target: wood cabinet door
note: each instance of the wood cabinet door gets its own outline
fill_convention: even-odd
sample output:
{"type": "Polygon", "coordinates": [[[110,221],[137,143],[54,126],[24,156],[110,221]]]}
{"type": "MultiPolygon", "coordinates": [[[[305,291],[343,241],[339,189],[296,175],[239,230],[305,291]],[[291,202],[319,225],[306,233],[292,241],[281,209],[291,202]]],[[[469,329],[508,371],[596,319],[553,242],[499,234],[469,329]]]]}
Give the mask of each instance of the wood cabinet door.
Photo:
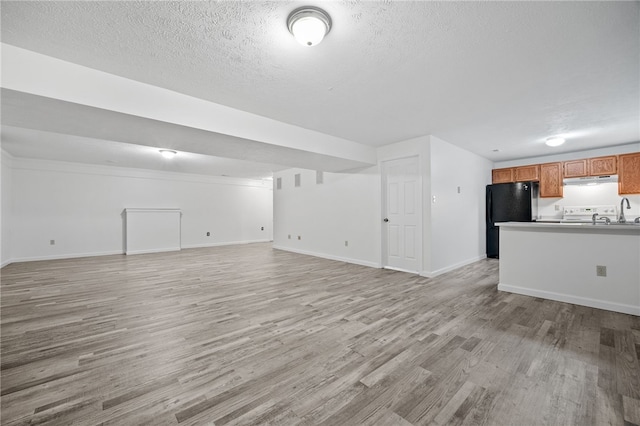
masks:
{"type": "Polygon", "coordinates": [[[607,156],[603,157],[589,158],[588,161],[588,170],[590,176],[613,175],[617,174],[617,156],[607,156]]]}
{"type": "Polygon", "coordinates": [[[514,168],[505,168],[501,169],[492,169],[492,184],[514,182],[514,168]]]}
{"type": "Polygon", "coordinates": [[[588,162],[585,158],[580,160],[568,161],[564,162],[564,177],[566,178],[579,177],[583,177],[588,175],[588,162]]]}
{"type": "Polygon", "coordinates": [[[539,181],[539,165],[530,165],[528,166],[520,166],[515,168],[515,182],[532,181],[539,181]]]}
{"type": "Polygon", "coordinates": [[[540,197],[544,198],[563,197],[563,164],[560,162],[556,162],[552,163],[540,164],[540,197]]]}
{"type": "Polygon", "coordinates": [[[618,158],[619,194],[640,194],[640,152],[629,154],[619,155],[618,158]]]}

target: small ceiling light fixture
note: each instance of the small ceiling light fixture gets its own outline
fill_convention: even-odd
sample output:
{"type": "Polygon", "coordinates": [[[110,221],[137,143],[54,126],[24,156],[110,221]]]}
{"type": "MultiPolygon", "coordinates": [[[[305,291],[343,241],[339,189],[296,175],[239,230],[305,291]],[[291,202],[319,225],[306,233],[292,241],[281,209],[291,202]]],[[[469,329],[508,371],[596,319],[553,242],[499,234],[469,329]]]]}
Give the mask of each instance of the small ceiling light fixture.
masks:
{"type": "Polygon", "coordinates": [[[551,147],[556,147],[561,145],[565,143],[565,139],[558,137],[554,137],[550,138],[547,138],[545,144],[551,147]]]}
{"type": "Polygon", "coordinates": [[[160,149],[159,151],[163,157],[167,159],[171,159],[176,156],[177,152],[173,150],[160,149]]]}
{"type": "Polygon", "coordinates": [[[299,43],[306,46],[314,46],[320,43],[329,32],[331,28],[332,22],[330,16],[323,10],[319,8],[311,6],[306,6],[293,10],[287,19],[287,25],[290,32],[299,43]]]}

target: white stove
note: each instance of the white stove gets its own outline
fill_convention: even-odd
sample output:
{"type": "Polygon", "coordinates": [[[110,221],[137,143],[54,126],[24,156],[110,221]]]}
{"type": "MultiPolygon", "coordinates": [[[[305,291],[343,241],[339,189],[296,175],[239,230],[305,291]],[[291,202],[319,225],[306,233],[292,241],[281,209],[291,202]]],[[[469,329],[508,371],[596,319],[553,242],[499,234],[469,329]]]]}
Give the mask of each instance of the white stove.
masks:
{"type": "Polygon", "coordinates": [[[592,205],[588,206],[564,206],[563,222],[591,222],[592,220],[593,214],[598,214],[597,219],[605,217],[609,218],[613,222],[617,221],[617,207],[614,205],[592,205]]]}

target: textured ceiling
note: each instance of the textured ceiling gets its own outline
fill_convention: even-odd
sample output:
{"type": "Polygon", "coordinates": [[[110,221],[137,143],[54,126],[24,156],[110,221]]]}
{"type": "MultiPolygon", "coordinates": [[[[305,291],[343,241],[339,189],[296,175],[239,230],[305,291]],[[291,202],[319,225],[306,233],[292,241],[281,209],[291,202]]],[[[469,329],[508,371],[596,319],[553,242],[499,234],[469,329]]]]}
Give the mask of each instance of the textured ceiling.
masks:
{"type": "Polygon", "coordinates": [[[639,2],[480,2],[330,1],[316,2],[332,16],[333,28],[322,44],[309,49],[297,44],[286,30],[286,17],[291,10],[307,2],[18,2],[2,1],[2,42],[89,67],[371,146],[380,146],[429,133],[495,161],[640,141],[640,75],[639,2]],[[555,152],[541,144],[546,137],[565,134],[569,142],[555,152]]]}

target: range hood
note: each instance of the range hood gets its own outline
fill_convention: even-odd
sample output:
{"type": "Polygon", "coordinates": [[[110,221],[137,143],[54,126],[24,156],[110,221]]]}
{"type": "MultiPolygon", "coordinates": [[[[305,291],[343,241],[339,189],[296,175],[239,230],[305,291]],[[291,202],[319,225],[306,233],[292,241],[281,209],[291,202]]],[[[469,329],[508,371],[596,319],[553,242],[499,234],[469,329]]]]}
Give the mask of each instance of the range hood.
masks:
{"type": "Polygon", "coordinates": [[[601,183],[618,182],[618,175],[611,175],[609,176],[594,176],[586,177],[570,178],[566,178],[562,181],[564,185],[596,185],[601,183]]]}

